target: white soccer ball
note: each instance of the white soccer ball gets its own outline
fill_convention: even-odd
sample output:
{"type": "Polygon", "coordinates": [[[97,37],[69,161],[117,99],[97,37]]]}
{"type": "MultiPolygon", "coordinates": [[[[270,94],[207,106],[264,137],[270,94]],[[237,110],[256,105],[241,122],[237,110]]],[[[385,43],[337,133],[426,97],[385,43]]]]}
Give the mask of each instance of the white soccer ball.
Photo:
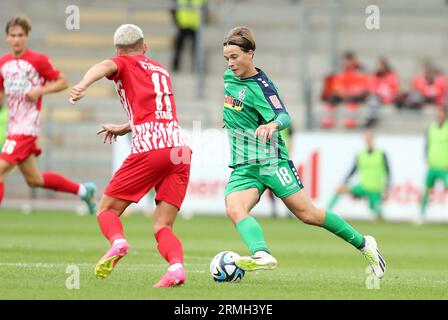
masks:
{"type": "Polygon", "coordinates": [[[236,259],[240,257],[237,253],[230,251],[224,251],[217,254],[212,260],[210,264],[210,272],[214,280],[218,282],[235,282],[240,281],[244,276],[245,272],[242,268],[237,267],[235,263],[236,259]]]}

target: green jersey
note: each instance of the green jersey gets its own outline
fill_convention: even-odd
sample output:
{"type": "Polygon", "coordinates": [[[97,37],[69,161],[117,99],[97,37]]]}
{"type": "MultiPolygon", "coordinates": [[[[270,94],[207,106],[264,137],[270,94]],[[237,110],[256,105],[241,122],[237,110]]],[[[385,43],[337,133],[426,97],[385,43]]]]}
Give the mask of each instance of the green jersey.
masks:
{"type": "Polygon", "coordinates": [[[242,79],[237,78],[229,68],[224,72],[224,97],[223,120],[228,132],[229,143],[231,151],[231,157],[229,166],[233,168],[239,165],[266,162],[276,159],[288,159],[288,152],[284,141],[277,131],[271,139],[264,143],[259,139],[254,137],[254,133],[259,126],[273,121],[276,116],[282,112],[287,113],[284,105],[273,82],[269,79],[263,71],[259,69],[257,74],[251,77],[242,79]]]}
{"type": "Polygon", "coordinates": [[[429,166],[436,169],[448,169],[448,121],[445,121],[443,125],[434,124],[429,128],[427,136],[427,144],[428,142],[427,151],[427,155],[429,166]]]}

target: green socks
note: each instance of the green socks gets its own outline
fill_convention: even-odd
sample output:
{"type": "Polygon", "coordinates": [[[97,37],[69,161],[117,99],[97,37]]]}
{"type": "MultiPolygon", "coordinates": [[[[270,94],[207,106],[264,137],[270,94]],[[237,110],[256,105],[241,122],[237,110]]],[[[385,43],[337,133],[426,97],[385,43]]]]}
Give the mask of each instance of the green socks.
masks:
{"type": "Polygon", "coordinates": [[[429,197],[429,189],[426,188],[423,196],[421,202],[421,215],[424,216],[426,212],[426,208],[428,203],[429,197]]]}
{"type": "Polygon", "coordinates": [[[326,210],[326,216],[322,227],[348,242],[354,246],[359,249],[363,247],[365,243],[364,237],[359,233],[349,224],[343,219],[339,216],[326,210]]]}
{"type": "Polygon", "coordinates": [[[267,246],[264,240],[263,232],[261,227],[256,220],[252,217],[247,217],[236,224],[236,228],[243,240],[246,245],[253,254],[257,251],[263,250],[269,253],[267,246]]]}
{"type": "MultiPolygon", "coordinates": [[[[364,237],[342,218],[336,214],[326,211],[326,216],[322,227],[348,242],[357,248],[362,248],[365,243],[364,237]]],[[[265,251],[270,253],[264,240],[263,231],[261,227],[253,217],[247,217],[239,222],[235,227],[246,245],[253,254],[257,251],[265,251]]]]}

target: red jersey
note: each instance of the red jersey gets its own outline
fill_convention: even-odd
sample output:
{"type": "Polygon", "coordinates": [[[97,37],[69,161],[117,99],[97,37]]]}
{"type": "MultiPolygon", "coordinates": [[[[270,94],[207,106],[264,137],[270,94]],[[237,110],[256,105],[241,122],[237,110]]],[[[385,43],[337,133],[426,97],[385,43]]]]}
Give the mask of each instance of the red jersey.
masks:
{"type": "Polygon", "coordinates": [[[39,136],[39,117],[41,108],[42,96],[35,102],[30,102],[25,100],[25,94],[29,91],[39,87],[44,86],[47,81],[55,81],[58,77],[60,72],[52,66],[47,56],[43,54],[27,49],[21,57],[16,58],[10,53],[0,57],[0,90],[4,92],[7,98],[9,111],[8,118],[8,136],[17,135],[39,136]]]}
{"type": "Polygon", "coordinates": [[[412,83],[412,87],[419,92],[424,96],[430,98],[434,98],[437,105],[444,105],[447,90],[445,77],[442,75],[437,75],[432,81],[428,81],[426,77],[422,75],[413,78],[412,83]]]}
{"type": "Polygon", "coordinates": [[[377,94],[381,99],[382,102],[386,104],[390,104],[398,97],[400,88],[399,87],[399,80],[397,74],[392,71],[383,75],[373,74],[370,78],[369,84],[369,88],[370,92],[377,94]]]}
{"type": "Polygon", "coordinates": [[[118,69],[116,73],[108,79],[115,81],[117,92],[132,129],[132,146],[131,153],[138,153],[165,148],[188,146],[183,135],[177,119],[176,109],[170,76],[166,69],[156,61],[150,59],[143,55],[121,55],[110,59],[116,63],[118,69]]]}
{"type": "Polygon", "coordinates": [[[368,89],[368,82],[367,75],[356,70],[343,70],[343,71],[335,75],[332,84],[334,92],[341,97],[345,97],[356,96],[365,94],[368,89]]]}

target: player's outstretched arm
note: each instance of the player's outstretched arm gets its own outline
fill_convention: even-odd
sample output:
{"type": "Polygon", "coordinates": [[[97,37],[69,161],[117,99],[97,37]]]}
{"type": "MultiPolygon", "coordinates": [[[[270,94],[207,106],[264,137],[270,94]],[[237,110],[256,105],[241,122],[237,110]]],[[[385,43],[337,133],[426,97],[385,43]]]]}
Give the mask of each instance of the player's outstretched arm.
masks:
{"type": "Polygon", "coordinates": [[[80,82],[76,85],[72,87],[70,95],[70,101],[73,105],[77,101],[83,98],[88,87],[97,81],[104,77],[109,77],[115,74],[118,69],[116,64],[111,60],[105,60],[91,67],[86,73],[80,82]]]}
{"type": "Polygon", "coordinates": [[[111,124],[105,124],[101,125],[102,129],[97,132],[97,136],[98,135],[105,133],[103,143],[109,142],[110,144],[114,139],[116,142],[117,136],[121,136],[131,132],[131,127],[129,123],[126,123],[121,125],[111,124]]]}

